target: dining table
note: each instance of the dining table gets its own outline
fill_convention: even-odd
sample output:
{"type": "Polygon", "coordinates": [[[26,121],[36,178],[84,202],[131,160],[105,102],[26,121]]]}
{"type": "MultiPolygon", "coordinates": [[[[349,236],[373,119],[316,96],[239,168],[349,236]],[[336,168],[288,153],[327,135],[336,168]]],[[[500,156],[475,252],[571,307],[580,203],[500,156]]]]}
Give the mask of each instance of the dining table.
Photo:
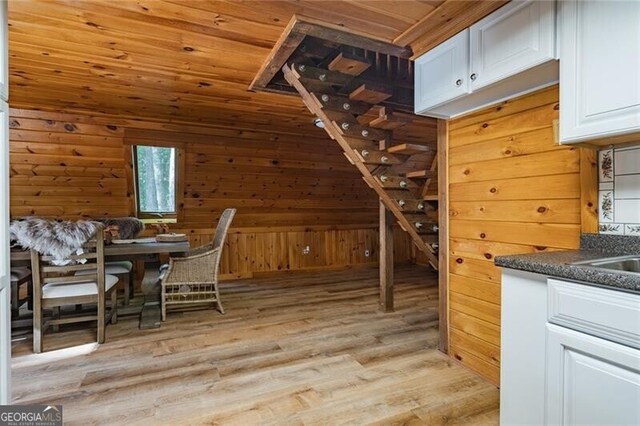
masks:
{"type": "MultiPolygon", "coordinates": [[[[123,260],[134,261],[157,261],[160,255],[167,254],[173,257],[183,256],[190,248],[189,242],[158,242],[151,238],[134,240],[121,240],[105,245],[105,261],[119,261],[123,260]]],[[[118,315],[139,315],[140,319],[139,325],[140,329],[159,328],[161,323],[161,288],[158,280],[147,280],[143,278],[142,291],[144,295],[144,301],[142,305],[130,305],[118,309],[118,315]]],[[[11,248],[11,266],[30,266],[30,251],[18,248],[11,248]]]]}

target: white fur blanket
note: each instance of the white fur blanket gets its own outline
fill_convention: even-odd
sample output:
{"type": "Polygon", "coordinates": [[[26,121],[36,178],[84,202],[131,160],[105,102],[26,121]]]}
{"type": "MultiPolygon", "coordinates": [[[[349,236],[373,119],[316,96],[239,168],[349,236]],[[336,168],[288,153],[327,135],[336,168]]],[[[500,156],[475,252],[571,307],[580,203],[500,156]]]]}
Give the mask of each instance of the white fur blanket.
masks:
{"type": "Polygon", "coordinates": [[[12,221],[10,225],[10,239],[26,249],[33,249],[41,254],[54,257],[54,263],[61,264],[72,255],[77,253],[95,235],[97,228],[96,223],[90,221],[82,220],[76,222],[68,221],[47,220],[35,217],[28,217],[23,219],[12,221]]]}

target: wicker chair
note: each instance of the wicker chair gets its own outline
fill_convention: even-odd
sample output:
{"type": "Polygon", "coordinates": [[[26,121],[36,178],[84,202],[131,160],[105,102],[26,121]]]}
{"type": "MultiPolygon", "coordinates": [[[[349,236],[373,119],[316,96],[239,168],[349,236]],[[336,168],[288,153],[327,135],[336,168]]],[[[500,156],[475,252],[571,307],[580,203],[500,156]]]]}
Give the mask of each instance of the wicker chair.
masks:
{"type": "Polygon", "coordinates": [[[162,321],[166,320],[167,305],[197,305],[213,303],[223,315],[224,311],[221,302],[218,287],[218,274],[221,254],[228,230],[235,214],[237,209],[226,209],[221,216],[212,242],[201,247],[192,250],[184,257],[171,258],[168,268],[161,276],[161,287],[162,321]]]}

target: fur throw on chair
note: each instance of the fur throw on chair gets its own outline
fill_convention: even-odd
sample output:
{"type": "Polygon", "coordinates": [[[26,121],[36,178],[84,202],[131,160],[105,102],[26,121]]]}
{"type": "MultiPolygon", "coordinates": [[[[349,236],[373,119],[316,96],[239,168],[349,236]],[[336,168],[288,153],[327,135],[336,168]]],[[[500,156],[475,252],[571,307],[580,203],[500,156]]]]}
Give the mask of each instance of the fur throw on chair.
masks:
{"type": "Polygon", "coordinates": [[[96,234],[97,226],[95,222],[81,220],[76,222],[68,221],[48,220],[36,217],[29,217],[12,221],[10,225],[10,240],[27,249],[32,249],[44,255],[53,256],[55,264],[63,264],[72,255],[78,252],[96,234]]]}
{"type": "Polygon", "coordinates": [[[123,217],[121,218],[109,218],[97,219],[97,221],[103,223],[107,227],[114,227],[114,226],[118,228],[119,239],[135,239],[144,229],[144,223],[137,218],[133,217],[123,217]]]}

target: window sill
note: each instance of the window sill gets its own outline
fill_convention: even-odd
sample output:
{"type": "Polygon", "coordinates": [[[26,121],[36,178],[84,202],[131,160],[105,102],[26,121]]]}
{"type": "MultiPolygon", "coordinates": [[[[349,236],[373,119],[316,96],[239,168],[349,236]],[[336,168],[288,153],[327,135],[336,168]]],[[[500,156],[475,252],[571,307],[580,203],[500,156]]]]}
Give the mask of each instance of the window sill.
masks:
{"type": "Polygon", "coordinates": [[[174,224],[178,222],[177,218],[140,218],[140,219],[145,225],[162,224],[174,224]]]}

